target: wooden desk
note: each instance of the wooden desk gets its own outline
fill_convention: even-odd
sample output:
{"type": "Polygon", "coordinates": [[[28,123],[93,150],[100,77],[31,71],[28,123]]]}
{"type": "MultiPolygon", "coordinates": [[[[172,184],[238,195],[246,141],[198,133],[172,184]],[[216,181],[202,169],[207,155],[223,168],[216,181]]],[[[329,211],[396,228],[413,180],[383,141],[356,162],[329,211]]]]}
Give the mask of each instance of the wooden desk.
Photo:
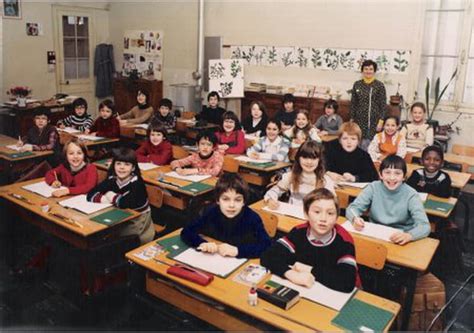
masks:
{"type": "MultiPolygon", "coordinates": [[[[267,167],[263,167],[258,165],[252,164],[245,162],[239,161],[239,173],[242,177],[247,183],[263,187],[268,185],[272,176],[274,175],[276,171],[286,168],[292,165],[290,162],[274,162],[277,163],[273,166],[267,167]]],[[[227,155],[230,156],[237,157],[241,155],[227,155]]]]}
{"type": "MultiPolygon", "coordinates": [[[[331,320],[336,316],[338,312],[316,303],[302,299],[287,312],[261,299],[255,307],[248,305],[247,298],[249,287],[233,281],[233,277],[238,274],[245,266],[241,267],[229,277],[225,279],[216,276],[211,284],[204,287],[165,273],[168,267],[153,260],[144,261],[133,255],[155,242],[151,242],[126,254],[127,259],[146,270],[146,291],[151,294],[192,314],[226,331],[258,331],[262,330],[254,320],[244,320],[249,316],[276,328],[287,331],[309,331],[308,327],[303,326],[264,310],[266,308],[291,317],[317,330],[326,331],[341,331],[341,329],[331,324],[331,320]],[[193,297],[178,290],[172,286],[178,286],[198,294],[198,298],[193,297]],[[204,300],[208,299],[213,303],[221,306],[215,307],[204,300]]],[[[391,312],[396,316],[400,309],[399,304],[359,290],[354,297],[391,312]]],[[[163,252],[158,258],[171,264],[173,260],[167,258],[163,252]]],[[[162,238],[166,238],[178,234],[181,230],[177,230],[162,238]]],[[[384,329],[387,331],[392,322],[384,329]]],[[[258,263],[257,258],[251,261],[258,263]]]]}
{"type": "MultiPolygon", "coordinates": [[[[103,138],[105,139],[97,140],[87,140],[79,139],[84,143],[86,147],[90,148],[94,148],[98,146],[107,145],[113,143],[119,142],[121,140],[118,138],[103,138]]],[[[80,135],[84,133],[69,133],[59,130],[58,129],[61,144],[65,144],[68,141],[73,138],[79,138],[79,134],[80,135]]]]}
{"type": "Polygon", "coordinates": [[[333,141],[337,139],[338,139],[338,135],[334,134],[327,134],[329,135],[320,136],[321,139],[323,143],[325,143],[333,141]]]}
{"type": "Polygon", "coordinates": [[[10,145],[15,145],[18,143],[18,139],[16,139],[0,134],[0,158],[10,162],[15,162],[47,156],[53,154],[53,151],[32,151],[33,155],[26,156],[14,158],[4,154],[12,154],[17,153],[17,151],[10,149],[5,146],[10,145]]]}
{"type": "MultiPolygon", "coordinates": [[[[390,263],[405,269],[407,278],[406,282],[407,294],[403,308],[404,309],[401,330],[406,330],[408,326],[408,322],[413,302],[413,298],[415,291],[417,276],[418,272],[423,272],[427,270],[439,244],[439,240],[431,238],[426,238],[412,242],[402,246],[389,242],[368,237],[353,233],[353,238],[364,238],[375,243],[381,244],[387,248],[387,256],[386,261],[390,263]]],[[[293,217],[281,215],[277,213],[273,213],[278,216],[278,229],[283,232],[287,233],[295,226],[305,222],[304,221],[293,217]]],[[[250,206],[253,209],[262,209],[265,205],[262,199],[250,206]]],[[[337,222],[341,224],[346,221],[346,217],[339,217],[337,222]]]]}
{"type": "MultiPolygon", "coordinates": [[[[471,177],[471,174],[469,173],[460,172],[448,170],[443,169],[443,171],[447,173],[450,177],[452,182],[451,186],[458,189],[462,189],[469,181],[471,177]]],[[[407,178],[411,176],[412,172],[418,169],[423,168],[422,166],[417,164],[407,163],[407,178]]]]}
{"type": "Polygon", "coordinates": [[[180,118],[178,118],[177,121],[176,128],[176,132],[180,135],[184,135],[186,138],[195,140],[199,132],[204,131],[208,131],[217,130],[220,126],[215,124],[209,123],[204,126],[196,127],[195,128],[195,123],[191,123],[180,118]]]}
{"type": "MultiPolygon", "coordinates": [[[[454,154],[452,153],[444,153],[444,160],[452,163],[459,164],[464,164],[464,163],[472,167],[474,166],[474,157],[467,156],[454,154]]],[[[419,151],[415,153],[414,152],[413,157],[415,157],[421,159],[421,155],[422,153],[423,152],[419,151]]]]}

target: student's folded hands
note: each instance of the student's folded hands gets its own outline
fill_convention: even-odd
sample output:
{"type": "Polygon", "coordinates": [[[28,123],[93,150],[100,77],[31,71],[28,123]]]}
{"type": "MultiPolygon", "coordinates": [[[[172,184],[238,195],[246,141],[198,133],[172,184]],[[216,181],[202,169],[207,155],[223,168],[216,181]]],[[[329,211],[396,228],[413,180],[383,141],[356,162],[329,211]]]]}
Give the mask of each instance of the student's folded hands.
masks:
{"type": "Polygon", "coordinates": [[[218,253],[222,256],[236,257],[238,254],[238,248],[234,246],[230,245],[226,243],[223,243],[218,245],[218,253]]]}
{"type": "Polygon", "coordinates": [[[404,245],[408,243],[413,240],[413,238],[411,234],[404,232],[400,231],[395,233],[390,236],[390,240],[394,243],[400,245],[404,245]]]}
{"type": "Polygon", "coordinates": [[[301,285],[310,288],[315,282],[315,278],[311,273],[307,272],[299,272],[294,269],[289,270],[284,273],[285,277],[286,278],[297,285],[301,285]]]}
{"type": "Polygon", "coordinates": [[[204,242],[206,243],[201,243],[197,248],[197,250],[208,253],[216,253],[218,250],[218,246],[216,243],[212,242],[204,242]]]}

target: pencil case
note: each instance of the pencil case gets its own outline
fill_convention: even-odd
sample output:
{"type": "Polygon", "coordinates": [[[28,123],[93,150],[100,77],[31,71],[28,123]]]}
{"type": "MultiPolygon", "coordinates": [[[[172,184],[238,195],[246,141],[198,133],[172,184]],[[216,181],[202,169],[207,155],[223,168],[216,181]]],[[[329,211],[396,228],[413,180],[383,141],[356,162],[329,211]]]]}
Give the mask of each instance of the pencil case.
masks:
{"type": "Polygon", "coordinates": [[[203,286],[206,286],[211,283],[214,278],[212,274],[200,271],[190,267],[179,264],[175,264],[175,265],[168,268],[167,271],[168,274],[176,276],[203,286]]]}

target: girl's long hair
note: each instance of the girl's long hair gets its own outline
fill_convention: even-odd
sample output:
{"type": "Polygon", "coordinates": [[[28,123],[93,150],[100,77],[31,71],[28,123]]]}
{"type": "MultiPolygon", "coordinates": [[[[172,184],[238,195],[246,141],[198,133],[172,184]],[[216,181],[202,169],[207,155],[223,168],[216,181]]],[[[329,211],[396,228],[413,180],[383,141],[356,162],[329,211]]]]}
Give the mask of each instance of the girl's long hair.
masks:
{"type": "Polygon", "coordinates": [[[117,176],[115,172],[115,163],[118,161],[130,163],[135,167],[131,174],[132,176],[135,175],[140,179],[142,179],[136,156],[135,151],[129,148],[121,147],[113,150],[113,159],[111,164],[108,170],[108,177],[112,176],[115,177],[117,176]]]}
{"type": "Polygon", "coordinates": [[[302,157],[304,158],[319,159],[318,165],[314,171],[316,178],[316,188],[323,187],[325,183],[324,180],[325,169],[324,164],[325,164],[322,145],[317,143],[313,141],[307,141],[301,145],[297,152],[295,157],[295,161],[292,168],[291,175],[291,184],[294,192],[298,192],[301,181],[301,177],[303,170],[301,166],[300,159],[302,157]]]}
{"type": "Polygon", "coordinates": [[[307,140],[310,136],[310,134],[309,133],[312,127],[311,120],[310,122],[309,114],[308,110],[304,109],[299,109],[301,110],[296,111],[295,120],[293,128],[293,136],[295,139],[298,131],[298,130],[302,130],[305,135],[305,136],[307,140]],[[296,119],[298,115],[299,114],[304,114],[306,117],[308,121],[308,123],[306,127],[302,129],[298,128],[296,124],[296,119]]]}

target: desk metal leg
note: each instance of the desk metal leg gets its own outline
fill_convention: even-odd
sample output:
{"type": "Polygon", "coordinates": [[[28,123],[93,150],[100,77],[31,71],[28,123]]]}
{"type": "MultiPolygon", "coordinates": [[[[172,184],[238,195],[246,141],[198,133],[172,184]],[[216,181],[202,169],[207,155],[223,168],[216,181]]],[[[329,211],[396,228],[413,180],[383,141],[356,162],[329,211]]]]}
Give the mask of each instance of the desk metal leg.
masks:
{"type": "Polygon", "coordinates": [[[405,301],[403,305],[402,322],[401,327],[401,331],[407,331],[412,307],[416,287],[417,275],[417,270],[407,269],[406,274],[407,279],[406,288],[406,296],[405,301]]]}

